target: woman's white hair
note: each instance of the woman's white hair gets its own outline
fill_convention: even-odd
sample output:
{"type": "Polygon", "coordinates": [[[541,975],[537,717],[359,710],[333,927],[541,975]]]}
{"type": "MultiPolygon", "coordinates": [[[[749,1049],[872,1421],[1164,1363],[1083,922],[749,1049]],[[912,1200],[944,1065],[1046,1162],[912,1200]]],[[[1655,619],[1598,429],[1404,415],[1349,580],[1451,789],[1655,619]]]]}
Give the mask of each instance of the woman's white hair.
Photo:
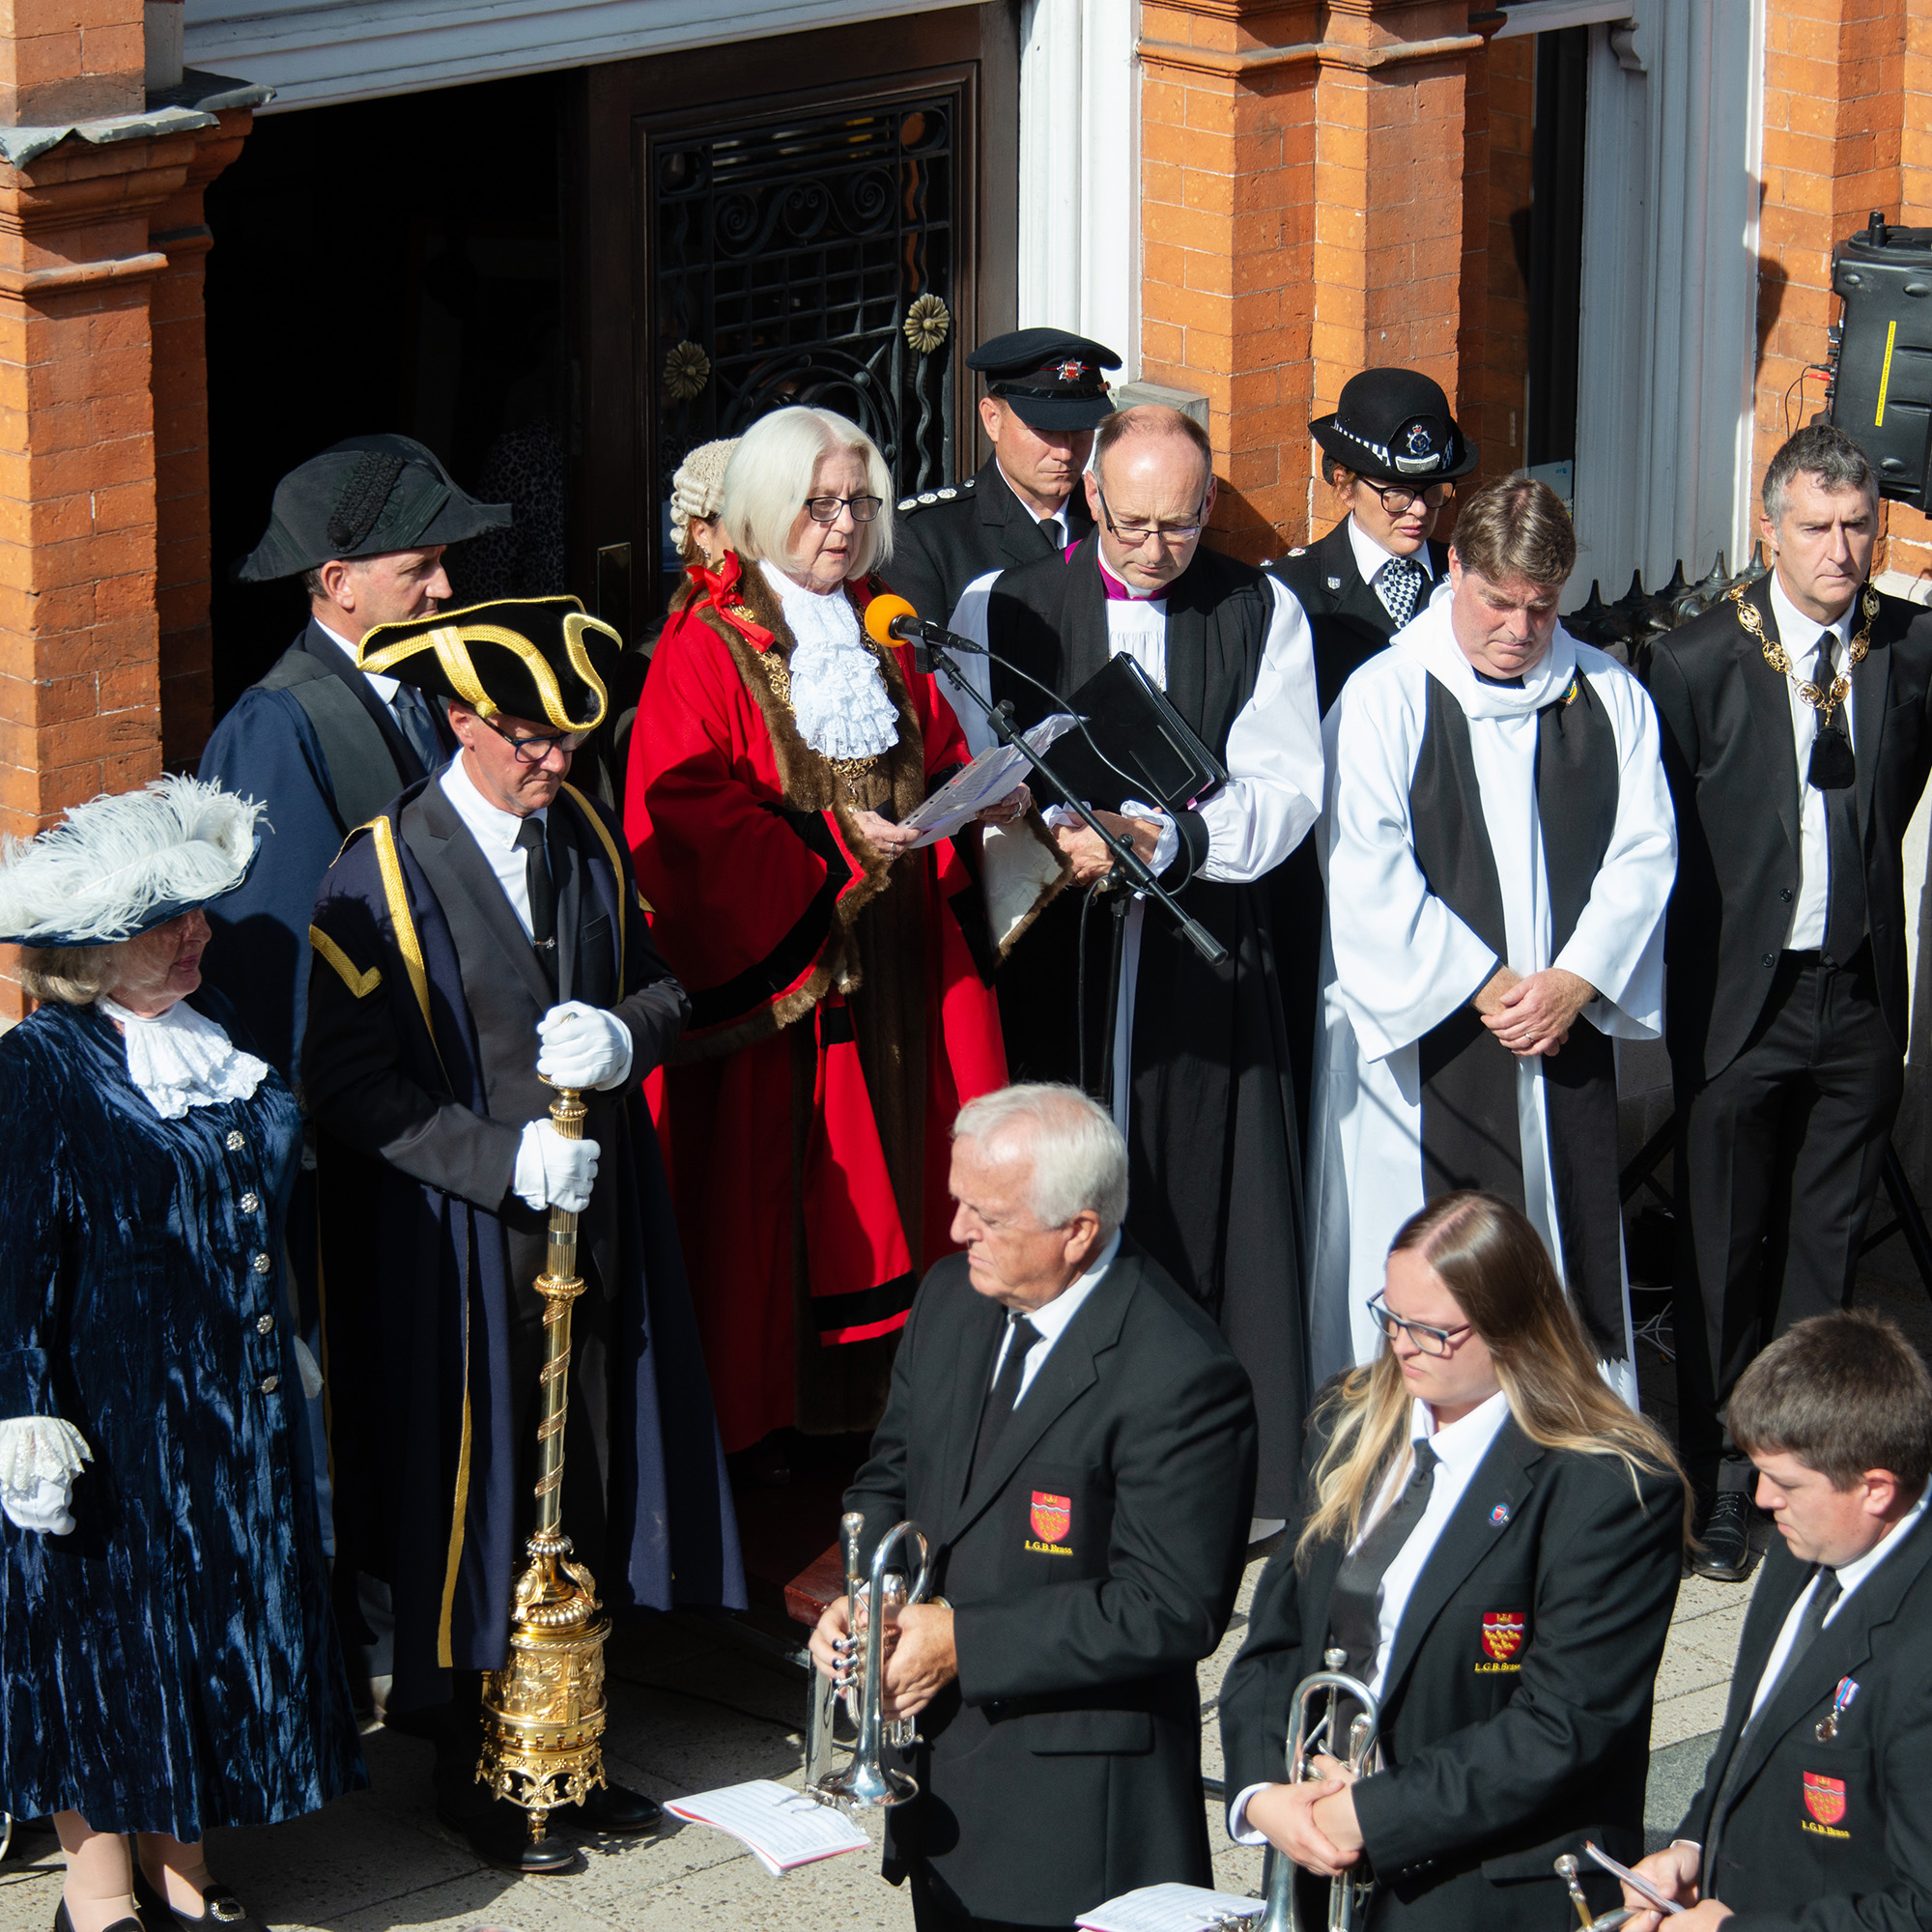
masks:
{"type": "Polygon", "coordinates": [[[878,448],[856,423],[831,410],[791,406],[760,418],[741,438],[724,473],[720,511],[729,544],[746,562],[769,558],[781,569],[794,569],[799,561],[792,549],[791,531],[812,491],[821,460],[850,450],[864,458],[867,492],[881,499],[876,521],[857,525],[848,579],[856,579],[889,561],[894,546],[894,499],[891,474],[878,448]]]}
{"type": "Polygon", "coordinates": [[[1082,1209],[1092,1209],[1100,1220],[1103,1242],[1122,1225],[1128,1203],[1128,1155],[1124,1141],[1109,1114],[1081,1091],[1065,1084],[1023,1083],[989,1092],[961,1108],[952,1128],[953,1141],[973,1141],[993,1160],[1030,1156],[1033,1172],[1029,1201],[1042,1229],[1064,1228],[1082,1209]]]}

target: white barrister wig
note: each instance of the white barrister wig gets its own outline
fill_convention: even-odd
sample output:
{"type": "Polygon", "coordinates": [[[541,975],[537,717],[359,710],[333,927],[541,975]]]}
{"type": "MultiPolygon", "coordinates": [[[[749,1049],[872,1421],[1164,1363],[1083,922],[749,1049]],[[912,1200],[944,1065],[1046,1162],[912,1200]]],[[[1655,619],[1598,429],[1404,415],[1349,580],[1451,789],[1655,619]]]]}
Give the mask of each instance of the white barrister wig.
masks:
{"type": "Polygon", "coordinates": [[[69,809],[63,821],[30,839],[0,838],[0,939],[36,948],[85,947],[124,941],[227,893],[242,883],[255,855],[263,805],[190,777],[170,775],[133,792],[102,796],[69,809]]]}

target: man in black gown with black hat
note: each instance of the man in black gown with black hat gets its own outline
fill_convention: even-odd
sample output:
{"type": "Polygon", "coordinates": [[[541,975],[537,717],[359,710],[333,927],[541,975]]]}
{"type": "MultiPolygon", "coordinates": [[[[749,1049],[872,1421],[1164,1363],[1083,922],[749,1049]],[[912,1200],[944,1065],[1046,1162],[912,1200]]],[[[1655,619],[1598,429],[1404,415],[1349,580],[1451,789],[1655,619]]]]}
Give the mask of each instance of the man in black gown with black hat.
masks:
{"type": "Polygon", "coordinates": [[[308,624],[266,676],[247,689],[216,727],[201,758],[198,776],[266,803],[261,860],[214,916],[208,978],[234,1005],[257,1049],[298,1087],[308,974],[308,924],[316,890],[348,833],[444,760],[448,733],[419,694],[388,677],[366,675],[355,667],[355,648],[370,627],[432,613],[452,595],[442,564],[444,547],[511,522],[508,505],[479,503],[463,493],[428,447],[405,436],[382,434],[351,438],[292,470],[276,487],[269,530],[234,574],[244,582],[301,577],[310,601],[308,624]]]}
{"type": "MultiPolygon", "coordinates": [[[[901,501],[889,578],[893,589],[909,600],[921,616],[946,624],[967,585],[985,573],[1035,562],[1085,538],[1094,526],[1080,484],[1096,427],[1112,410],[1104,372],[1121,367],[1120,355],[1098,343],[1058,328],[1032,327],[991,338],[965,359],[987,380],[979,416],[993,452],[976,474],[953,487],[920,493],[901,501]]],[[[961,711],[961,722],[976,752],[989,742],[980,717],[961,711]]]]}
{"type": "MultiPolygon", "coordinates": [[[[1426,606],[1435,587],[1446,579],[1448,548],[1432,536],[1454,481],[1475,469],[1479,454],[1455,423],[1441,386],[1417,371],[1374,367],[1357,373],[1343,386],[1337,410],[1308,425],[1322,451],[1321,469],[1344,518],[1320,541],[1291,551],[1271,567],[1303,607],[1312,632],[1319,707],[1324,717],[1350,676],[1426,606]]],[[[1308,840],[1275,873],[1270,881],[1284,1005],[1294,1060],[1299,1122],[1306,1135],[1316,1019],[1323,893],[1313,840],[1308,840]]]]}

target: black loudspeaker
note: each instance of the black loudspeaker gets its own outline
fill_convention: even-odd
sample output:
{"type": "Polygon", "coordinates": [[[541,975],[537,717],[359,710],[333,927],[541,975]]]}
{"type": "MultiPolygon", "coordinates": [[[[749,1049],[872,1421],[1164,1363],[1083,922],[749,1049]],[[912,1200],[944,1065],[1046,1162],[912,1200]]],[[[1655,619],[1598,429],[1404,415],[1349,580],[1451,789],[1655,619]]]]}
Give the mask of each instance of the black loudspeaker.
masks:
{"type": "Polygon", "coordinates": [[[1834,248],[1833,288],[1845,306],[1833,332],[1829,419],[1858,442],[1878,471],[1883,496],[1932,511],[1932,229],[1887,226],[1881,212],[1873,212],[1867,226],[1834,248]]]}

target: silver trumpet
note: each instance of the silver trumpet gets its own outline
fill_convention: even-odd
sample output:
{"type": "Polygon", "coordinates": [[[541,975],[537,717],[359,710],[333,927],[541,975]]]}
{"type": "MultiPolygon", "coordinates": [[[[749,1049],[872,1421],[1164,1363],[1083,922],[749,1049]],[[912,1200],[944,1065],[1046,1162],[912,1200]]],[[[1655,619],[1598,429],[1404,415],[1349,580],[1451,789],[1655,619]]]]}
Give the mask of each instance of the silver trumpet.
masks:
{"type": "Polygon", "coordinates": [[[1575,1856],[1566,1854],[1553,1861],[1556,1874],[1564,1880],[1570,1896],[1579,1918],[1582,1932],[1613,1932],[1637,1915],[1633,1909],[1619,1907],[1595,1918],[1579,1884],[1580,1862],[1575,1856]]]}
{"type": "Polygon", "coordinates": [[[917,1521],[900,1521],[881,1539],[872,1555],[868,1578],[860,1572],[860,1541],[864,1518],[850,1512],[840,1520],[851,1634],[840,1641],[842,1656],[840,1681],[859,1732],[850,1763],[806,1786],[808,1794],[819,1802],[852,1811],[889,1807],[918,1796],[917,1779],[881,1762],[882,1746],[888,1742],[902,1749],[913,1742],[914,1720],[895,1720],[889,1728],[884,1718],[884,1636],[888,1611],[924,1601],[928,1582],[928,1539],[917,1521]],[[895,1554],[911,1542],[917,1544],[919,1568],[911,1588],[890,1565],[895,1554]],[[858,1629],[861,1600],[867,1605],[863,1635],[858,1629]]]}
{"type": "MultiPolygon", "coordinates": [[[[1322,1654],[1325,1668],[1301,1680],[1293,1695],[1291,1731],[1286,1749],[1287,1783],[1298,1783],[1318,1777],[1312,1760],[1322,1749],[1360,1776],[1380,1769],[1378,1701],[1364,1683],[1341,1670],[1348,1653],[1333,1647],[1322,1654]],[[1340,1704],[1345,1696],[1360,1707],[1350,1724],[1345,1749],[1336,1740],[1340,1704]],[[1310,1710],[1325,1690],[1325,1711],[1311,1731],[1310,1710]]],[[[1303,1932],[1295,1897],[1296,1863],[1283,1852],[1273,1849],[1265,1913],[1248,1922],[1263,1932],[1303,1932]]],[[[1375,1880],[1343,1873],[1330,1881],[1327,1925],[1329,1932],[1356,1932],[1364,1924],[1375,1880]]]]}

